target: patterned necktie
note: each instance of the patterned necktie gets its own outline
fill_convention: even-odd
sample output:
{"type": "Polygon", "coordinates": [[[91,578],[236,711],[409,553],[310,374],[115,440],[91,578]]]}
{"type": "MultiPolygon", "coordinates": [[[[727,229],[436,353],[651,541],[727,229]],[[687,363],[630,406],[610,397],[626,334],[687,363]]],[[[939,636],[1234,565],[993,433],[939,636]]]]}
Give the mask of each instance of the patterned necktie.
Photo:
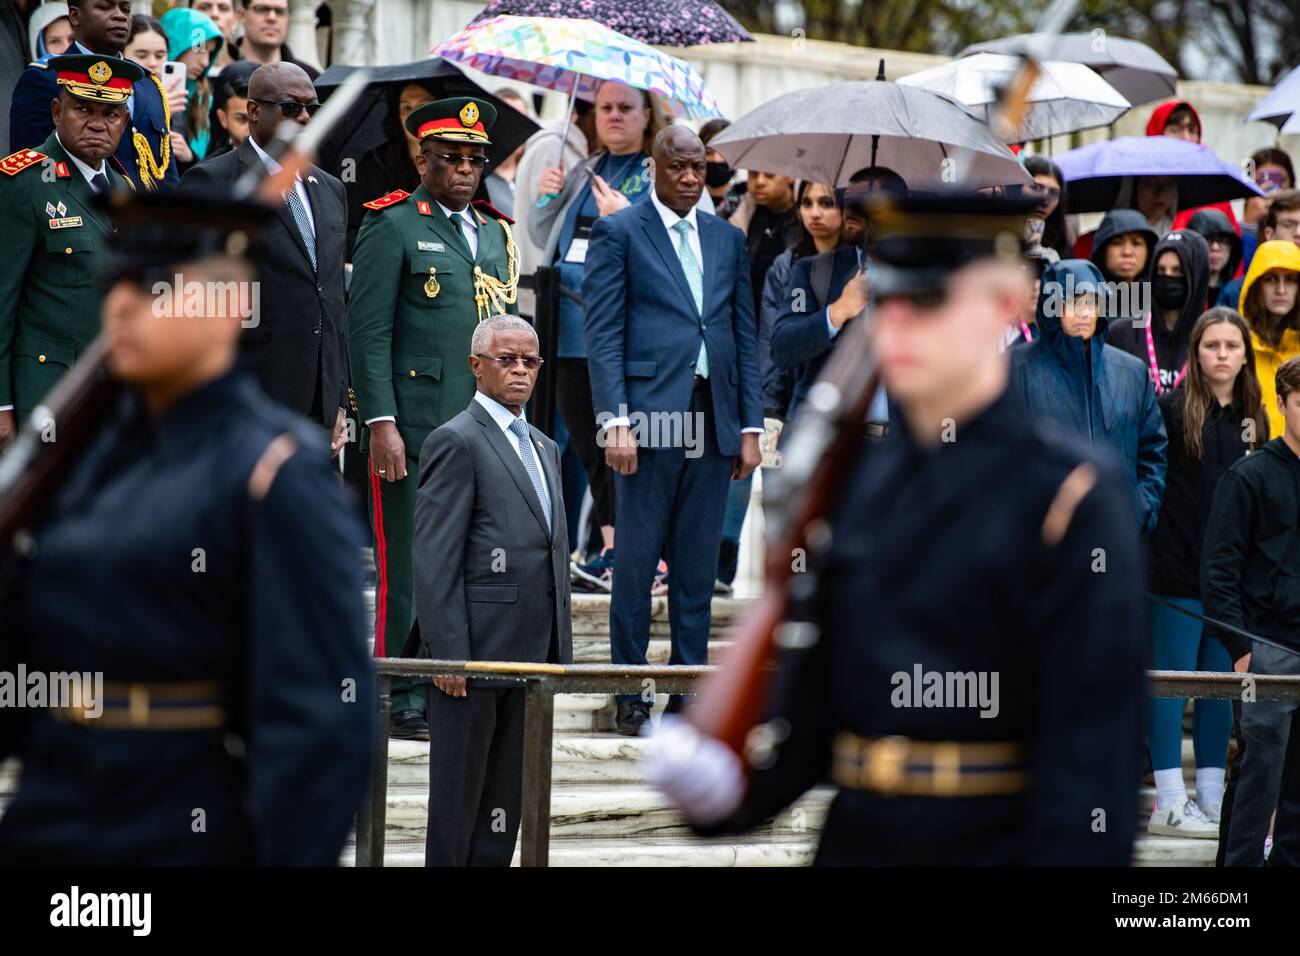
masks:
{"type": "Polygon", "coordinates": [[[307,212],[299,196],[296,185],[290,187],[286,193],[286,202],[305,245],[314,272],[317,268],[317,264],[315,242],[307,212]]]}
{"type": "Polygon", "coordinates": [[[528,426],[524,419],[517,417],[510,425],[510,429],[518,438],[519,449],[524,467],[529,476],[539,500],[545,517],[548,532],[552,531],[552,520],[550,504],[543,482],[539,466],[534,453],[528,426]]]}
{"type": "MultiPolygon", "coordinates": [[[[677,252],[685,276],[699,314],[703,316],[703,281],[702,270],[689,241],[690,221],[682,218],[672,227],[678,234],[679,239],[677,252]]],[[[708,378],[708,364],[706,348],[702,341],[695,372],[702,377],[708,378]]]]}

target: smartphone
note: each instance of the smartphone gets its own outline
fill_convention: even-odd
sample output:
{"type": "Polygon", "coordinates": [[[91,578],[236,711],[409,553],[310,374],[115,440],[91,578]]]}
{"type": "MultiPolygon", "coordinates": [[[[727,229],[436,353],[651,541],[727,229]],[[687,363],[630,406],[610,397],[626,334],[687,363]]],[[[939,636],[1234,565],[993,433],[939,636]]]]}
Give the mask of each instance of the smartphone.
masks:
{"type": "Polygon", "coordinates": [[[595,188],[597,176],[592,167],[589,166],[584,168],[584,171],[592,188],[595,188]]]}
{"type": "Polygon", "coordinates": [[[185,64],[177,61],[167,61],[162,65],[160,78],[164,89],[169,95],[184,89],[187,73],[185,64]]]}

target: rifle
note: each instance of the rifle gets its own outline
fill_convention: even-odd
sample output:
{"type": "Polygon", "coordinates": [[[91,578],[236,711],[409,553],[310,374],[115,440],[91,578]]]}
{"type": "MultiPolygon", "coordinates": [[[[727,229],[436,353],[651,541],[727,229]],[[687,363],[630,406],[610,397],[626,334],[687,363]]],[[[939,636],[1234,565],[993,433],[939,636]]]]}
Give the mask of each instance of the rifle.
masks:
{"type": "MultiPolygon", "coordinates": [[[[27,530],[39,521],[50,496],[77,456],[102,425],[122,387],[109,373],[107,344],[101,334],[22,425],[12,447],[0,457],[0,559],[28,552],[32,540],[27,530]]],[[[303,128],[293,121],[281,122],[267,152],[282,164],[275,175],[264,175],[260,169],[236,183],[234,199],[254,197],[270,205],[280,202],[284,190],[290,187],[298,173],[308,167],[320,141],[345,115],[369,80],[368,70],[357,70],[336,91],[312,122],[303,128]]]]}
{"type": "MultiPolygon", "coordinates": [[[[805,611],[818,586],[816,570],[794,571],[798,555],[815,555],[829,546],[829,520],[863,442],[866,411],[881,382],[866,323],[860,320],[838,337],[833,351],[791,429],[781,469],[764,474],[764,493],[769,505],[765,592],[729,631],[730,646],[719,669],[705,680],[696,702],[684,716],[699,731],[721,741],[743,759],[751,733],[760,726],[769,705],[777,651],[811,646],[818,638],[817,626],[805,611]]],[[[1006,87],[992,128],[1016,128],[1022,118],[1031,89],[1040,71],[1034,55],[1026,54],[1016,75],[1006,87]]],[[[1041,19],[1039,50],[1050,50],[1051,39],[1063,29],[1079,0],[1057,0],[1041,19]]]]}

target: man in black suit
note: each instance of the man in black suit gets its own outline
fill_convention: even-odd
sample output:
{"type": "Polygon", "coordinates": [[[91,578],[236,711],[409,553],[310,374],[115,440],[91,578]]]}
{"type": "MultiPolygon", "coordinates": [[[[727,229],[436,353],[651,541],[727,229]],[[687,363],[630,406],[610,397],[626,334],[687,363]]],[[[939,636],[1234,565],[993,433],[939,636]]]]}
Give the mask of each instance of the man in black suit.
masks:
{"type": "MultiPolygon", "coordinates": [[[[260,288],[255,319],[247,323],[240,340],[240,364],[255,376],[268,396],[333,431],[332,451],[336,453],[343,444],[347,389],[344,299],[344,259],[347,207],[343,183],[314,165],[286,193],[273,224],[265,230],[253,255],[259,266],[260,288]]],[[[319,104],[314,86],[304,70],[283,61],[258,68],[248,80],[250,137],[237,149],[196,165],[182,177],[182,190],[227,191],[252,167],[273,173],[281,167],[266,152],[280,123],[288,119],[305,126],[319,104]]]]}
{"type": "MultiPolygon", "coordinates": [[[[572,647],[567,533],[557,445],[523,418],[541,364],[537,337],[529,324],[516,316],[497,315],[476,326],[469,360],[478,388],[468,408],[428,435],[421,450],[413,545],[414,593],[424,646],[434,659],[571,663],[572,647]]],[[[427,692],[431,741],[426,866],[509,866],[521,817],[524,691],[519,685],[462,678],[437,678],[427,692]]]]}

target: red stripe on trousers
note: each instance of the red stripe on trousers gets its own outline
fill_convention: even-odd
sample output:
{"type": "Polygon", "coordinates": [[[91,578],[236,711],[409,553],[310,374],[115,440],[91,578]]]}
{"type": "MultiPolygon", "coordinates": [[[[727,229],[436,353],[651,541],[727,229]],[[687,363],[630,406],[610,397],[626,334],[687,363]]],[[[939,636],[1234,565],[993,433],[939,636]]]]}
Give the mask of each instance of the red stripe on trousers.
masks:
{"type": "Polygon", "coordinates": [[[386,544],[383,522],[381,477],[375,472],[372,461],[369,465],[371,474],[373,521],[376,538],[376,558],[377,572],[375,642],[375,657],[386,657],[385,633],[386,629],[386,602],[388,586],[387,577],[386,544]]]}

